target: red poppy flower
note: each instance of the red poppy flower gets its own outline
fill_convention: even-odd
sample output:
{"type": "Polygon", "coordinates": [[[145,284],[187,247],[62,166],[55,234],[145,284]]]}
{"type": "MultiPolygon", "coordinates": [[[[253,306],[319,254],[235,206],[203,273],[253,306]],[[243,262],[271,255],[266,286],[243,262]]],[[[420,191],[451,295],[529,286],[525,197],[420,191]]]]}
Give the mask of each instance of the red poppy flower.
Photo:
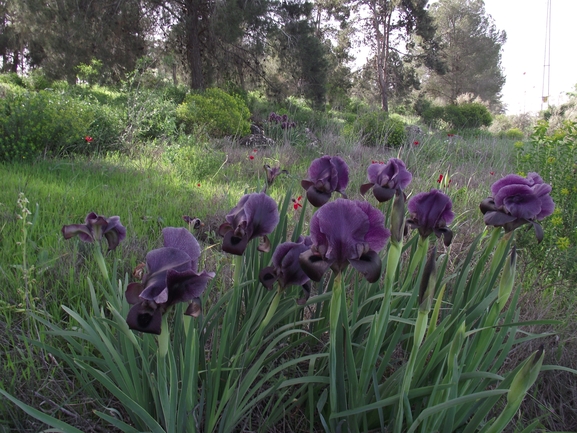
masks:
{"type": "Polygon", "coordinates": [[[416,146],[420,145],[419,144],[419,141],[414,141],[413,145],[414,144],[416,146]]]}
{"type": "Polygon", "coordinates": [[[441,183],[444,177],[443,174],[440,174],[438,179],[437,182],[437,183],[441,183]]]}
{"type": "Polygon", "coordinates": [[[201,184],[199,183],[197,183],[197,187],[201,187],[201,184]]]}
{"type": "Polygon", "coordinates": [[[91,143],[93,140],[94,139],[90,136],[88,136],[84,137],[84,138],[87,143],[91,143]]]}
{"type": "Polygon", "coordinates": [[[253,151],[255,154],[258,150],[257,149],[253,149],[253,151]]]}
{"type": "Polygon", "coordinates": [[[496,174],[492,171],[490,173],[490,175],[494,176],[492,175],[496,174]]]}
{"type": "Polygon", "coordinates": [[[247,157],[251,160],[254,160],[254,155],[250,155],[247,157]]]}

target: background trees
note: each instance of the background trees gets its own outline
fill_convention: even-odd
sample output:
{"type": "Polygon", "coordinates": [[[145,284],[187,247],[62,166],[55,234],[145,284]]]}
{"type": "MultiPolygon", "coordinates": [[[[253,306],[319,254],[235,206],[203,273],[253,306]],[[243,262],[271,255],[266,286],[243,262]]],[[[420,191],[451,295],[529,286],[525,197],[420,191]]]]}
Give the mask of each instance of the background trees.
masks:
{"type": "Polygon", "coordinates": [[[361,85],[357,94],[365,94],[387,112],[391,101],[400,102],[421,87],[429,99],[439,98],[447,103],[454,103],[460,94],[469,93],[490,102],[497,109],[504,80],[500,64],[500,51],[505,39],[505,33],[496,29],[490,17],[485,15],[483,0],[441,0],[428,9],[428,0],[264,0],[252,1],[230,0],[113,0],[109,2],[96,2],[88,0],[30,0],[23,2],[0,0],[0,58],[2,71],[21,71],[41,67],[48,78],[76,82],[80,72],[79,65],[93,65],[97,71],[92,77],[103,83],[118,82],[137,67],[137,60],[147,55],[153,68],[172,70],[174,83],[183,78],[191,89],[217,86],[247,90],[261,87],[270,96],[281,98],[291,95],[303,96],[321,109],[327,100],[341,107],[350,97],[354,79],[351,66],[363,62],[350,54],[356,44],[371,48],[369,57],[362,72],[355,78],[361,85]]]}
{"type": "Polygon", "coordinates": [[[501,66],[501,49],[506,40],[506,33],[497,29],[491,17],[486,14],[483,0],[441,0],[431,6],[431,14],[434,18],[442,44],[440,55],[442,59],[446,64],[446,72],[442,75],[428,69],[423,73],[423,89],[431,97],[440,99],[447,103],[455,103],[458,96],[468,93],[489,103],[494,110],[499,110],[501,92],[505,79],[501,66]]]}

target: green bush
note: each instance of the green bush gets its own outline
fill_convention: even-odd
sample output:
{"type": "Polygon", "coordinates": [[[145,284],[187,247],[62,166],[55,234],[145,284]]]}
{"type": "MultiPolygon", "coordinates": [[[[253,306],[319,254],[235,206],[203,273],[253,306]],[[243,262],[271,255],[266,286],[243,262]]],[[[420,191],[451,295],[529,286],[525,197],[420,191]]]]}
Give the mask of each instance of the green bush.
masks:
{"type": "Polygon", "coordinates": [[[236,136],[247,135],[250,131],[250,112],[245,102],[239,97],[229,95],[221,89],[216,88],[212,88],[200,93],[189,94],[185,97],[184,102],[177,107],[176,114],[178,121],[184,125],[186,132],[191,133],[198,126],[205,127],[209,135],[218,138],[231,135],[236,136]]]}
{"type": "Polygon", "coordinates": [[[487,108],[481,104],[477,103],[466,103],[457,105],[437,106],[426,100],[420,100],[415,107],[416,112],[420,115],[424,122],[430,125],[439,124],[440,121],[446,122],[451,128],[460,130],[465,129],[478,128],[482,126],[490,126],[493,118],[487,108]]]}
{"type": "Polygon", "coordinates": [[[459,105],[449,105],[444,107],[443,120],[450,124],[453,127],[459,129],[478,128],[482,126],[490,126],[492,119],[491,115],[487,108],[481,104],[477,103],[466,103],[459,105]]]}
{"type": "Polygon", "coordinates": [[[518,128],[511,128],[504,132],[504,137],[508,139],[515,140],[522,140],[524,137],[524,133],[518,128]]]}
{"type": "Polygon", "coordinates": [[[394,116],[389,116],[388,113],[381,111],[373,111],[359,115],[351,125],[346,125],[344,131],[345,134],[351,137],[360,137],[360,141],[363,145],[370,146],[374,146],[385,145],[391,147],[400,147],[406,142],[406,136],[405,125],[401,120],[394,116]]]}
{"type": "Polygon", "coordinates": [[[9,95],[4,99],[0,100],[0,159],[6,161],[23,160],[27,161],[32,160],[42,155],[50,157],[63,155],[69,153],[90,153],[91,149],[96,143],[89,143],[83,138],[89,134],[89,128],[94,119],[94,114],[89,106],[67,96],[49,91],[40,91],[9,95]]]}
{"type": "Polygon", "coordinates": [[[577,186],[575,181],[577,170],[577,122],[567,121],[552,134],[548,134],[549,125],[547,121],[541,120],[536,126],[529,143],[515,142],[518,153],[518,171],[524,176],[528,172],[537,171],[544,181],[552,186],[551,196],[556,206],[554,214],[549,219],[548,230],[544,239],[540,244],[531,243],[530,239],[521,239],[521,245],[526,246],[530,256],[551,273],[552,278],[563,277],[577,283],[577,268],[575,258],[577,254],[577,186]]]}

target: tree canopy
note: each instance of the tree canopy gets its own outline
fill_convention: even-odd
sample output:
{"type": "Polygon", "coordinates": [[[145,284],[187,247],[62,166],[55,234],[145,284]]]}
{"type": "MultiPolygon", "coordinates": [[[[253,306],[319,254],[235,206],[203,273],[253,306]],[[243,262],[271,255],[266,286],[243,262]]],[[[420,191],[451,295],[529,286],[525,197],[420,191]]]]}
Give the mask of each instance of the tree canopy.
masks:
{"type": "Polygon", "coordinates": [[[424,71],[424,89],[430,97],[438,98],[448,103],[455,103],[460,95],[468,94],[477,97],[490,104],[495,111],[500,104],[501,92],[505,79],[501,66],[501,49],[506,40],[506,33],[497,29],[491,16],[486,14],[483,0],[441,0],[431,6],[431,14],[434,18],[442,44],[440,54],[442,59],[446,64],[446,72],[442,75],[429,70],[424,71]]]}

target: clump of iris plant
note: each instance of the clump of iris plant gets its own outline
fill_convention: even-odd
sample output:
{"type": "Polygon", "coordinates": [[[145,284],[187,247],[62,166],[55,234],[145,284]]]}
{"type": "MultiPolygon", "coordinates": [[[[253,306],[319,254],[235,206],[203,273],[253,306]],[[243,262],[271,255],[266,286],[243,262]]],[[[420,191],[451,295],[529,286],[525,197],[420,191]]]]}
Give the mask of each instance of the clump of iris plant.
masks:
{"type": "Polygon", "coordinates": [[[420,236],[426,240],[433,232],[438,237],[442,236],[445,246],[449,246],[452,240],[453,234],[451,230],[446,226],[453,221],[454,217],[451,200],[447,195],[436,189],[432,189],[427,193],[419,193],[410,199],[407,206],[411,217],[406,222],[410,228],[418,229],[420,236]]]}
{"type": "Polygon", "coordinates": [[[292,285],[302,286],[303,290],[303,297],[297,301],[300,305],[304,304],[310,295],[310,279],[301,268],[299,260],[299,255],[310,249],[312,242],[310,236],[304,237],[301,236],[296,242],[285,242],[278,245],[272,257],[272,266],[267,267],[262,269],[259,274],[259,280],[268,290],[272,289],[275,282],[279,283],[281,290],[292,285]]]}
{"type": "Polygon", "coordinates": [[[301,266],[312,281],[320,281],[324,273],[330,268],[339,275],[349,264],[364,275],[369,282],[375,282],[380,278],[382,267],[378,253],[386,244],[390,236],[390,231],[384,227],[384,217],[382,213],[367,202],[356,201],[343,199],[338,199],[319,209],[313,216],[310,223],[310,233],[312,244],[310,249],[300,254],[299,258],[301,266]]]}
{"type": "Polygon", "coordinates": [[[81,224],[63,225],[62,232],[65,239],[69,239],[77,235],[82,241],[92,243],[100,244],[103,237],[107,240],[109,251],[114,249],[118,246],[120,242],[126,238],[126,228],[121,224],[119,216],[114,216],[107,218],[92,212],[85,217],[85,224],[81,224]]]}
{"type": "Polygon", "coordinates": [[[146,270],[143,274],[142,281],[128,284],[125,294],[127,302],[132,305],[126,320],[131,329],[159,335],[161,331],[162,316],[173,305],[180,302],[186,302],[190,304],[184,314],[196,317],[200,314],[201,305],[200,298],[210,280],[216,275],[212,272],[198,272],[198,262],[201,252],[198,242],[187,229],[170,227],[163,229],[164,244],[162,248],[156,249],[149,252],[146,257],[146,270]]]}
{"type": "Polygon", "coordinates": [[[251,193],[243,196],[237,204],[226,217],[227,222],[222,224],[218,229],[218,233],[224,237],[222,247],[223,251],[240,256],[244,253],[249,241],[258,237],[262,237],[262,243],[258,246],[259,251],[268,251],[270,248],[270,242],[266,235],[270,234],[275,228],[279,221],[279,214],[276,201],[264,193],[251,193]]]}
{"type": "Polygon", "coordinates": [[[544,183],[542,178],[536,173],[532,172],[528,174],[526,178],[515,174],[510,174],[494,183],[491,187],[492,196],[482,201],[480,208],[484,216],[485,224],[497,227],[503,227],[508,233],[525,224],[530,224],[534,227],[537,239],[540,243],[544,235],[542,227],[537,221],[545,218],[553,213],[555,205],[550,195],[552,187],[548,184],[544,183]]]}
{"type": "Polygon", "coordinates": [[[329,201],[333,192],[338,192],[346,199],[346,195],[344,192],[349,180],[349,169],[343,158],[337,157],[326,156],[313,160],[308,170],[308,178],[301,181],[301,185],[306,191],[308,201],[315,207],[320,207],[329,201]]]}
{"type": "Polygon", "coordinates": [[[393,198],[398,190],[404,190],[410,183],[412,179],[412,174],[407,170],[403,161],[396,158],[390,158],[386,164],[381,164],[375,162],[368,166],[367,173],[368,183],[361,185],[360,192],[363,195],[371,189],[376,199],[380,202],[385,202],[393,198]]]}

